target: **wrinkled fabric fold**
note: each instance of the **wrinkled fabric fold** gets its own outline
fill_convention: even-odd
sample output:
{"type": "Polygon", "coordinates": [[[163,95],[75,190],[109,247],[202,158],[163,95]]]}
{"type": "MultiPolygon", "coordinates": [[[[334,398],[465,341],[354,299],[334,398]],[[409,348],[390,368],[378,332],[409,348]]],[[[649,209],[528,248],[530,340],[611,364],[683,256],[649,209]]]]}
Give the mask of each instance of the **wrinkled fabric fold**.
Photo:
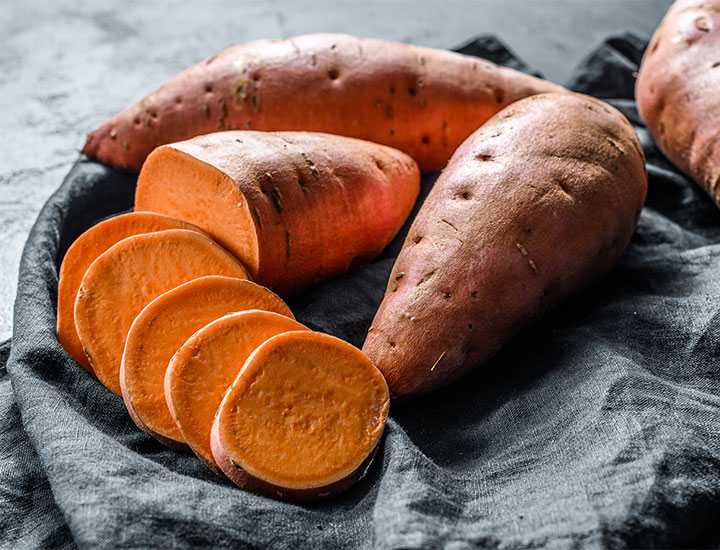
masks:
{"type": "MultiPolygon", "coordinates": [[[[634,237],[620,261],[607,275],[522,332],[490,361],[452,385],[420,400],[392,404],[388,426],[376,459],[365,478],[345,494],[321,504],[300,507],[249,494],[210,472],[194,457],[167,449],[133,426],[120,397],[110,393],[64,352],[55,335],[58,268],[65,250],[82,231],[100,219],[132,208],[134,177],[81,158],[41,212],[24,250],[17,296],[12,347],[3,343],[8,375],[0,373],[2,464],[0,468],[0,548],[74,547],[111,548],[224,547],[261,548],[533,548],[713,546],[720,544],[720,367],[720,212],[702,191],[663,158],[638,117],[632,95],[635,73],[646,42],[630,34],[608,39],[578,67],[568,87],[609,100],[627,116],[640,136],[648,161],[649,194],[634,237]]],[[[375,262],[309,291],[290,304],[300,322],[360,346],[384,293],[387,278],[410,222],[375,262]]],[[[532,72],[496,40],[485,36],[463,46],[461,51],[532,72]]],[[[436,176],[425,176],[416,211],[436,176]]]]}

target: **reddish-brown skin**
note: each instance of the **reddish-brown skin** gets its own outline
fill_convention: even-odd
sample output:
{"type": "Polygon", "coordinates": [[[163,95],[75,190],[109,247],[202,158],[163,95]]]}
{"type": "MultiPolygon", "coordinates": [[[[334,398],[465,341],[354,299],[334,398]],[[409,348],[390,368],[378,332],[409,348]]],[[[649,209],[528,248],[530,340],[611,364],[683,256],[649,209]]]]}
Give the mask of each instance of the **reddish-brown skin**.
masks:
{"type": "Polygon", "coordinates": [[[675,2],[656,31],[644,55],[636,85],[636,97],[640,114],[661,149],[670,160],[699,184],[720,205],[720,0],[680,0],[675,2]]]}
{"type": "Polygon", "coordinates": [[[166,214],[197,224],[246,265],[257,283],[268,287],[285,297],[375,258],[393,238],[410,213],[419,192],[420,174],[416,163],[402,152],[385,146],[351,138],[308,132],[225,131],[158,148],[147,160],[138,179],[134,209],[166,214]]]}
{"type": "Polygon", "coordinates": [[[546,94],[519,101],[496,115],[462,144],[435,185],[414,222],[390,276],[386,294],[369,331],[363,349],[387,379],[393,398],[421,395],[451,381],[490,357],[527,323],[612,267],[631,238],[645,198],[647,185],[643,153],[632,127],[618,111],[598,100],[577,94],[546,94]]]}
{"type": "Polygon", "coordinates": [[[335,34],[314,34],[278,41],[258,41],[228,49],[180,74],[137,104],[111,118],[97,130],[89,134],[83,152],[90,157],[119,168],[138,171],[146,157],[157,146],[216,131],[233,129],[318,131],[364,139],[398,148],[415,158],[424,172],[440,170],[460,143],[488,118],[513,101],[538,93],[563,90],[558,86],[477,58],[445,51],[335,34]]]}

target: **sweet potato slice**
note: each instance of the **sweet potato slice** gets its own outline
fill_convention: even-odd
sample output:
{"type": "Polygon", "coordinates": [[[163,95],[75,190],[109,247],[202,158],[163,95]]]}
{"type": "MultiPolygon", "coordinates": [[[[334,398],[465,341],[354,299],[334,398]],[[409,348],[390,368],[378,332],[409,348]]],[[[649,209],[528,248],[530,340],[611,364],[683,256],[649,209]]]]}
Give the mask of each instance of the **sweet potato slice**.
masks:
{"type": "Polygon", "coordinates": [[[240,487],[275,498],[303,501],[329,496],[346,489],[364,474],[373,456],[383,431],[389,407],[389,393],[385,380],[369,359],[355,347],[329,335],[313,332],[288,332],[269,339],[252,353],[223,399],[212,428],[211,447],[215,460],[225,474],[240,487]]]}
{"type": "Polygon", "coordinates": [[[57,333],[59,342],[71,356],[91,373],[93,371],[84,353],[75,328],[74,310],[76,297],[83,277],[87,269],[97,257],[122,239],[139,234],[171,229],[182,229],[201,230],[189,223],[162,215],[147,212],[137,213],[133,212],[117,216],[103,221],[90,228],[77,238],[66,252],[60,268],[58,290],[57,333]]]}
{"type": "Polygon", "coordinates": [[[247,271],[239,261],[205,235],[192,230],[176,229],[136,235],[120,241],[101,255],[91,264],[82,280],[75,304],[75,319],[78,336],[92,368],[102,384],[115,393],[120,394],[119,372],[125,340],[133,321],[146,305],[159,295],[188,281],[206,275],[220,275],[239,278],[249,278],[247,271]]]}
{"type": "Polygon", "coordinates": [[[307,132],[221,132],[158,148],[147,160],[138,179],[135,210],[156,212],[187,220],[200,226],[248,267],[255,281],[272,289],[282,296],[289,296],[310,285],[347,271],[356,264],[370,261],[381,252],[401,227],[410,212],[419,192],[419,169],[411,158],[397,150],[360,140],[307,132]]]}
{"type": "MultiPolygon", "coordinates": [[[[124,401],[131,417],[139,428],[170,447],[187,447],[184,438],[170,413],[165,399],[164,386],[165,373],[174,354],[194,333],[209,323],[231,312],[258,309],[276,312],[281,316],[293,317],[287,305],[276,295],[267,289],[247,280],[218,276],[206,276],[185,283],[157,297],[144,308],[134,321],[126,339],[120,371],[120,385],[124,401]]],[[[200,401],[207,399],[207,395],[197,395],[200,401]]],[[[209,424],[207,436],[209,441],[209,424]]]]}
{"type": "Polygon", "coordinates": [[[441,170],[460,143],[488,118],[512,102],[536,93],[560,91],[560,87],[531,76],[473,57],[446,51],[336,34],[312,34],[279,41],[257,41],[231,48],[183,72],[138,103],[113,117],[89,135],[83,152],[90,157],[120,168],[138,171],[146,158],[156,146],[222,130],[249,129],[266,131],[295,130],[315,131],[360,138],[400,149],[417,160],[423,171],[441,170]]]}
{"type": "Polygon", "coordinates": [[[231,314],[213,321],[189,338],[172,358],[164,379],[164,396],[181,435],[198,457],[216,473],[222,474],[212,455],[210,443],[210,434],[214,417],[225,393],[237,376],[245,361],[255,349],[268,339],[282,332],[307,330],[304,326],[287,316],[267,311],[252,310],[231,314]]]}

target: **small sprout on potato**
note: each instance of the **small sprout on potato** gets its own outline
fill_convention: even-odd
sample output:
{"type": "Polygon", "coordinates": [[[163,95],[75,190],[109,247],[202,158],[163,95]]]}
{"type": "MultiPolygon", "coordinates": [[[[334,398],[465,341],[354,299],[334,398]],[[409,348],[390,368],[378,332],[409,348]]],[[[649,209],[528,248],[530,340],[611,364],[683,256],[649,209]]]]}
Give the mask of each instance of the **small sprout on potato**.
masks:
{"type": "Polygon", "coordinates": [[[436,367],[445,355],[446,351],[443,351],[433,365],[430,370],[432,373],[436,367]]]}

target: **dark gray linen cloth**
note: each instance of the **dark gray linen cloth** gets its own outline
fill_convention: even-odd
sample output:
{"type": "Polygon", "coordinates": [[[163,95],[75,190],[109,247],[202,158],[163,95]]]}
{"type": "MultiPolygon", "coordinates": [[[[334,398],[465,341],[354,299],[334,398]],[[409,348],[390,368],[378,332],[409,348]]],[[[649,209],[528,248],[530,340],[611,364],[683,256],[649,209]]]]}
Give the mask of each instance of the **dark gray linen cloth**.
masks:
{"type": "MultiPolygon", "coordinates": [[[[416,401],[393,405],[385,437],[367,477],[342,496],[312,507],[286,504],[249,494],[210,472],[192,456],[171,451],[138,430],[127,415],[121,399],[105,390],[61,349],[55,335],[58,268],[65,250],[82,231],[103,217],[131,208],[135,178],[81,158],[42,210],[27,243],[21,267],[12,344],[0,346],[4,367],[0,372],[0,547],[7,548],[83,547],[118,548],[232,547],[237,548],[476,548],[716,547],[720,514],[720,211],[695,185],[677,172],[659,153],[637,115],[633,98],[634,73],[646,43],[630,35],[609,39],[578,68],[569,87],[610,100],[633,121],[647,155],[651,189],[636,232],[622,260],[605,277],[520,334],[498,356],[448,388],[416,401]]],[[[407,227],[376,262],[319,286],[291,304],[300,322],[361,346],[407,227]]],[[[462,51],[528,70],[498,42],[486,37],[463,46],[462,51]]],[[[422,179],[425,194],[436,177],[422,179]]]]}

